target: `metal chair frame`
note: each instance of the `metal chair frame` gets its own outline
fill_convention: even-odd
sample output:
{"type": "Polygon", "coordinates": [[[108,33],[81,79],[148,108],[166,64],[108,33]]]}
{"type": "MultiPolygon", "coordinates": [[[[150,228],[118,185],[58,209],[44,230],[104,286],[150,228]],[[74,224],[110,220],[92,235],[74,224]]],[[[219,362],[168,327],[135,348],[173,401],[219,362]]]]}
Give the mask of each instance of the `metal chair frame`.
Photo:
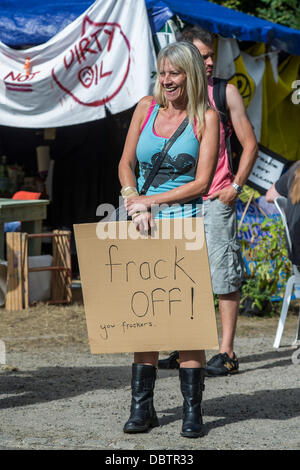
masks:
{"type": "MultiPolygon", "coordinates": [[[[281,312],[273,345],[274,348],[279,348],[289,307],[291,298],[294,291],[296,298],[300,298],[300,270],[296,265],[292,264],[292,275],[288,280],[286,286],[281,312]]],[[[290,253],[292,252],[292,245],[289,230],[287,223],[286,213],[287,203],[287,198],[281,196],[276,198],[274,202],[280,214],[285,229],[286,239],[290,253]]],[[[299,315],[298,324],[295,341],[291,345],[298,345],[300,342],[300,306],[299,308],[299,315]]]]}

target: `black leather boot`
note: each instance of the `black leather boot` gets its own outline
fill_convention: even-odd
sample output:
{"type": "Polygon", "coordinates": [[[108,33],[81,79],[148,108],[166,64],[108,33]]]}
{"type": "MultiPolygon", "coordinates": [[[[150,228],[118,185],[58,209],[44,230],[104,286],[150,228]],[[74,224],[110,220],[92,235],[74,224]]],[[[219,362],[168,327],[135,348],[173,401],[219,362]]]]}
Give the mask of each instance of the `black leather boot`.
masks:
{"type": "Polygon", "coordinates": [[[183,409],[183,421],[181,435],[185,437],[189,437],[194,438],[202,436],[204,435],[203,428],[201,407],[202,397],[202,392],[204,389],[204,379],[205,373],[204,368],[180,368],[179,372],[181,391],[184,398],[183,409]]]}
{"type": "Polygon", "coordinates": [[[159,425],[155,410],[153,404],[153,395],[156,377],[156,367],[150,365],[138,364],[132,364],[132,376],[131,383],[132,391],[131,412],[129,420],[125,424],[123,431],[126,433],[137,433],[146,432],[151,428],[159,425]]]}
{"type": "Polygon", "coordinates": [[[168,358],[164,359],[160,359],[158,362],[158,369],[179,369],[179,352],[177,351],[173,351],[169,356],[168,358]]]}

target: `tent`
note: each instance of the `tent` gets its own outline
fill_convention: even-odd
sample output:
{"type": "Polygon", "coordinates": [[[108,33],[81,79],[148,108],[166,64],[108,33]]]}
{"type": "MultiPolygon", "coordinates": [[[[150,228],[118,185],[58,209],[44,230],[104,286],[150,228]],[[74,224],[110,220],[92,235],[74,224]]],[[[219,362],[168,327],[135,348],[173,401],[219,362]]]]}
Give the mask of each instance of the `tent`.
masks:
{"type": "Polygon", "coordinates": [[[214,4],[205,0],[185,0],[184,2],[179,0],[146,0],[149,15],[155,30],[158,31],[170,17],[176,14],[186,23],[197,24],[210,31],[225,37],[231,37],[243,41],[263,42],[269,44],[290,54],[300,55],[300,31],[277,24],[243,13],[214,4]]]}
{"type": "MultiPolygon", "coordinates": [[[[233,37],[239,40],[246,41],[263,42],[294,55],[300,55],[300,31],[267,21],[214,4],[205,0],[145,0],[153,33],[159,31],[166,21],[176,14],[185,22],[199,25],[225,37],[233,37]]],[[[93,0],[33,0],[27,0],[25,4],[20,0],[3,0],[0,7],[0,41],[11,46],[20,46],[26,44],[39,44],[48,40],[60,31],[88,8],[92,4],[93,0]]]]}
{"type": "MultiPolygon", "coordinates": [[[[28,48],[29,44],[42,41],[42,37],[33,39],[24,38],[12,47],[0,44],[1,79],[0,84],[1,119],[0,134],[0,156],[5,154],[11,171],[11,165],[22,164],[26,174],[25,186],[36,185],[38,147],[47,146],[54,164],[52,202],[49,213],[55,227],[71,227],[75,223],[95,221],[97,208],[102,201],[118,205],[119,187],[117,167],[125,138],[131,112],[138,99],[149,93],[151,73],[155,70],[155,57],[146,9],[143,1],[118,2],[105,0],[93,4],[70,24],[65,24],[71,19],[59,23],[67,26],[45,43],[28,48]],[[130,7],[134,6],[137,16],[128,15],[130,7]],[[54,97],[55,90],[61,95],[54,97]],[[54,121],[47,120],[51,114],[54,121]],[[36,122],[25,122],[29,118],[36,122]],[[59,113],[62,118],[59,123],[59,113]]],[[[14,13],[12,22],[6,17],[6,24],[10,28],[16,18],[21,32],[34,32],[35,13],[44,19],[53,35],[52,23],[43,7],[39,10],[39,4],[33,2],[29,7],[31,17],[22,18],[14,13]]],[[[12,3],[5,2],[3,8],[12,3]]],[[[60,12],[55,11],[61,20],[60,12]]]]}

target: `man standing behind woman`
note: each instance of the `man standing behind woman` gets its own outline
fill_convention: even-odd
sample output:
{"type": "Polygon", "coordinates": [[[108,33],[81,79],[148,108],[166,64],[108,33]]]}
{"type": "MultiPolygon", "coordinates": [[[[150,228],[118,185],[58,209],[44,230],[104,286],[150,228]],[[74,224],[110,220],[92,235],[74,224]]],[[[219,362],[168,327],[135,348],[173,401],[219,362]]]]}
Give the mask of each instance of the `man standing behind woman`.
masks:
{"type": "MultiPolygon", "coordinates": [[[[218,162],[214,178],[209,190],[204,198],[204,225],[212,280],[213,292],[218,295],[222,329],[222,336],[219,353],[211,358],[206,365],[206,376],[220,376],[238,372],[239,368],[238,359],[234,351],[234,342],[240,299],[240,289],[243,277],[243,265],[237,230],[236,200],[246,182],[256,160],[258,148],[256,138],[246,112],[243,100],[237,88],[233,85],[226,83],[226,106],[232,126],[243,149],[236,175],[231,169],[226,145],[224,125],[220,121],[220,145],[218,162]]],[[[185,28],[179,40],[192,42],[202,55],[205,65],[208,84],[208,94],[212,105],[216,107],[214,99],[214,89],[215,85],[213,77],[214,63],[214,36],[209,32],[197,26],[185,28]]],[[[159,361],[159,368],[177,368],[178,351],[174,351],[168,358],[159,361]]]]}
{"type": "MultiPolygon", "coordinates": [[[[216,167],[219,148],[219,122],[218,113],[209,106],[207,83],[204,62],[197,48],[189,43],[182,42],[169,45],[159,52],[157,64],[157,78],[153,97],[149,96],[142,98],[136,108],[128,132],[119,167],[119,176],[121,184],[131,196],[125,199],[125,205],[138,230],[149,230],[154,224],[151,212],[151,206],[163,205],[161,212],[156,214],[155,218],[194,216],[201,216],[202,196],[208,192],[216,167]],[[169,150],[146,195],[140,196],[139,193],[148,175],[165,144],[186,117],[188,117],[188,125],[169,150]],[[138,159],[141,174],[136,182],[135,167],[138,159]]],[[[132,368],[132,396],[130,416],[124,427],[124,433],[144,432],[158,425],[153,399],[158,357],[158,351],[135,353],[132,368]]],[[[203,434],[202,425],[201,404],[204,382],[205,352],[201,350],[191,351],[179,351],[180,365],[179,373],[181,390],[183,397],[183,422],[181,434],[186,437],[199,437],[203,434]]]]}

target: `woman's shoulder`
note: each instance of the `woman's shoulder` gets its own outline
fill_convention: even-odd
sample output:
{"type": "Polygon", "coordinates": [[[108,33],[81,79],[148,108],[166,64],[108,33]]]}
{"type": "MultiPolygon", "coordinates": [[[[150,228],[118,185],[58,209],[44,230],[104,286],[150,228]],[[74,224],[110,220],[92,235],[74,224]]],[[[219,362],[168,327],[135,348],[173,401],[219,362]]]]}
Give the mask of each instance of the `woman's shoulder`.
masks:
{"type": "Polygon", "coordinates": [[[135,113],[139,118],[141,125],[144,123],[151,109],[151,108],[155,103],[154,97],[150,95],[149,96],[145,96],[139,100],[138,104],[137,105],[135,113]]]}
{"type": "Polygon", "coordinates": [[[206,124],[212,124],[216,122],[219,122],[219,114],[217,110],[210,108],[208,108],[205,113],[205,120],[206,124]]]}
{"type": "Polygon", "coordinates": [[[154,97],[152,95],[148,95],[146,96],[145,96],[139,100],[138,105],[139,108],[142,109],[148,110],[152,103],[155,103],[154,97]]]}

